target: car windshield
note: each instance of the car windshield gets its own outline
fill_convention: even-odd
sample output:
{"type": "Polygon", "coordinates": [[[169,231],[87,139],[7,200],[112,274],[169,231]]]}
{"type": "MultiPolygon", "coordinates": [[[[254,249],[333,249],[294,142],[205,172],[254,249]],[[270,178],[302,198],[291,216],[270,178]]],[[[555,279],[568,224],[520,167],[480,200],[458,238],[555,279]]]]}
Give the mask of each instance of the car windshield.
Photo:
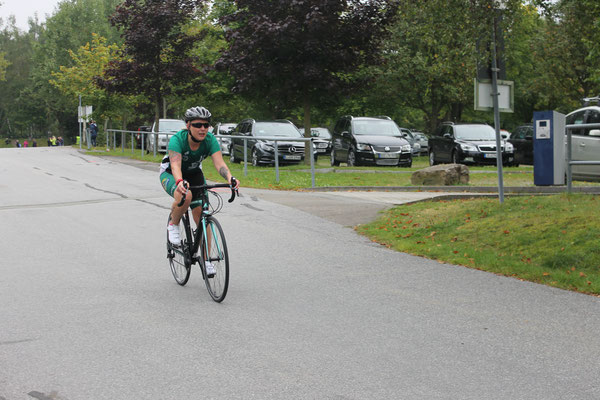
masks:
{"type": "Polygon", "coordinates": [[[401,136],[401,132],[397,126],[393,121],[389,120],[352,120],[353,132],[356,135],[364,135],[387,136],[401,136]]]}
{"type": "Polygon", "coordinates": [[[160,121],[159,122],[159,130],[162,132],[177,132],[181,130],[186,128],[185,122],[181,120],[162,120],[160,121]]]}
{"type": "Polygon", "coordinates": [[[481,141],[488,141],[495,140],[496,136],[493,128],[487,125],[464,125],[460,126],[455,126],[456,139],[466,140],[481,141]]]}
{"type": "Polygon", "coordinates": [[[257,122],[254,127],[253,132],[255,136],[259,136],[268,137],[272,136],[295,137],[300,137],[300,133],[292,124],[288,123],[266,122],[257,122]]]}
{"type": "Polygon", "coordinates": [[[233,129],[234,129],[236,125],[235,124],[231,124],[227,123],[225,124],[221,124],[219,128],[219,134],[230,134],[233,129]]]}
{"type": "Polygon", "coordinates": [[[331,135],[328,129],[324,128],[311,128],[311,136],[316,137],[317,137],[324,139],[331,139],[331,135]]]}

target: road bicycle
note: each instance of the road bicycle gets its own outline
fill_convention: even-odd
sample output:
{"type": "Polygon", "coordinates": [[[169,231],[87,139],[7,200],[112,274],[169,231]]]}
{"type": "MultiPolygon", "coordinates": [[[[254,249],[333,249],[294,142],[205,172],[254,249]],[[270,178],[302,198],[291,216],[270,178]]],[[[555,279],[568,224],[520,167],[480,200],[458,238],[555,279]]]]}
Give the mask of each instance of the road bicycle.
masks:
{"type": "MultiPolygon", "coordinates": [[[[225,238],[222,227],[214,216],[222,209],[224,203],[222,197],[212,189],[221,188],[231,188],[231,196],[228,202],[233,202],[238,193],[235,187],[235,180],[230,184],[216,184],[212,185],[188,186],[188,194],[193,189],[200,193],[198,198],[193,200],[191,204],[202,204],[202,213],[198,225],[195,230],[191,229],[189,210],[185,212],[181,219],[179,227],[182,240],[180,245],[171,244],[167,237],[167,257],[171,271],[175,280],[179,285],[184,286],[189,280],[192,265],[198,263],[209,294],[215,302],[222,302],[227,294],[229,279],[229,258],[225,238]],[[214,276],[208,276],[206,269],[206,262],[213,263],[216,272],[214,276]],[[209,202],[209,193],[212,201],[209,202]]],[[[178,207],[184,204],[186,196],[184,195],[178,207]]],[[[169,214],[168,224],[171,220],[171,214],[169,214]]]]}

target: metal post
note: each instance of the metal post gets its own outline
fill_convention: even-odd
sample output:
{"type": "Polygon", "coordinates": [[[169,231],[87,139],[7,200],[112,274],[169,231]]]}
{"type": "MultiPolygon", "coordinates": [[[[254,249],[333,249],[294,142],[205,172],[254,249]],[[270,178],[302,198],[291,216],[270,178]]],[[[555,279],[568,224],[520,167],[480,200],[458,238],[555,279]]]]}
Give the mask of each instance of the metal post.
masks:
{"type": "Polygon", "coordinates": [[[566,156],[567,178],[567,191],[570,195],[572,192],[572,167],[571,163],[572,151],[572,142],[571,129],[567,128],[566,130],[567,136],[567,152],[566,156]]]}
{"type": "Polygon", "coordinates": [[[315,188],[315,159],[313,154],[314,150],[314,146],[313,139],[311,136],[309,143],[308,142],[309,148],[310,158],[312,184],[312,188],[315,188]]]}
{"type": "Polygon", "coordinates": [[[247,138],[244,138],[244,176],[247,176],[247,138]]]}
{"type": "Polygon", "coordinates": [[[125,145],[124,140],[124,132],[121,132],[121,141],[122,153],[124,153],[124,149],[125,145]]]}
{"type": "Polygon", "coordinates": [[[276,182],[279,183],[280,181],[279,169],[279,165],[278,156],[279,156],[278,149],[278,143],[276,139],[274,142],[274,148],[275,152],[274,156],[275,156],[274,162],[275,160],[276,178],[276,182]]]}
{"type": "MultiPolygon", "coordinates": [[[[497,78],[498,72],[496,56],[496,43],[497,15],[494,15],[494,20],[492,34],[492,41],[491,45],[492,49],[492,91],[494,114],[494,121],[496,136],[496,148],[498,179],[498,186],[499,200],[502,205],[504,198],[503,173],[500,128],[499,101],[498,99],[499,95],[497,83],[497,78]]],[[[494,10],[495,14],[498,11],[494,10]]]]}
{"type": "Polygon", "coordinates": [[[134,133],[131,133],[131,153],[134,154],[134,133]]]}
{"type": "Polygon", "coordinates": [[[80,120],[79,122],[79,113],[81,110],[81,95],[79,95],[79,100],[78,119],[79,131],[80,151],[82,148],[82,144],[83,140],[82,135],[82,124],[80,120]]]}

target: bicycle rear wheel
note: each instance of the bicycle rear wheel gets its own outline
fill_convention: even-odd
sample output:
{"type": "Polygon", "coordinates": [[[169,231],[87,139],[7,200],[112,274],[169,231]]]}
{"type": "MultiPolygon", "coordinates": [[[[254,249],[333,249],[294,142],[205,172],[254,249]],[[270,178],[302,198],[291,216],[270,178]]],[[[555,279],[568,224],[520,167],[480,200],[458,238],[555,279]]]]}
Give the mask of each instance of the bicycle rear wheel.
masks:
{"type": "MultiPolygon", "coordinates": [[[[175,280],[179,285],[183,286],[188,282],[191,270],[190,248],[190,241],[183,223],[183,217],[179,225],[180,233],[182,241],[180,246],[175,246],[171,244],[168,238],[168,232],[167,235],[167,257],[171,271],[175,280]]],[[[169,213],[168,224],[171,220],[171,216],[169,213]]]]}
{"type": "Polygon", "coordinates": [[[200,268],[204,268],[205,261],[211,262],[214,266],[216,272],[214,276],[209,278],[204,271],[203,275],[205,278],[205,283],[209,293],[214,301],[219,302],[223,301],[227,293],[229,280],[229,258],[224,233],[218,221],[212,217],[206,217],[206,232],[209,238],[202,237],[202,255],[203,261],[200,268]]]}

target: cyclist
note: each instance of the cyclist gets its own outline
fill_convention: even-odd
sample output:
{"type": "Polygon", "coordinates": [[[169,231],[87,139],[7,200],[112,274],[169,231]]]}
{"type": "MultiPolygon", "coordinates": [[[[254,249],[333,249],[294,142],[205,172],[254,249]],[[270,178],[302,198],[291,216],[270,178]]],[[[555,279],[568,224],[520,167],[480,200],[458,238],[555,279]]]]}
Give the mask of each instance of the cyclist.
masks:
{"type": "MultiPolygon", "coordinates": [[[[168,229],[168,239],[174,245],[180,245],[181,241],[179,229],[179,221],[191,204],[193,218],[198,225],[202,211],[201,205],[191,201],[199,195],[192,189],[192,196],[186,196],[186,200],[181,207],[177,206],[188,189],[188,183],[193,186],[206,184],[202,168],[202,161],[210,156],[217,171],[227,181],[239,189],[239,182],[232,175],[223,158],[218,141],[212,134],[208,132],[211,120],[211,114],[209,110],[198,105],[187,110],[184,115],[186,127],[170,138],[167,155],[163,158],[160,168],[160,181],[166,192],[174,198],[171,210],[171,219],[168,229]]],[[[207,262],[207,275],[214,274],[214,267],[207,262]]]]}

